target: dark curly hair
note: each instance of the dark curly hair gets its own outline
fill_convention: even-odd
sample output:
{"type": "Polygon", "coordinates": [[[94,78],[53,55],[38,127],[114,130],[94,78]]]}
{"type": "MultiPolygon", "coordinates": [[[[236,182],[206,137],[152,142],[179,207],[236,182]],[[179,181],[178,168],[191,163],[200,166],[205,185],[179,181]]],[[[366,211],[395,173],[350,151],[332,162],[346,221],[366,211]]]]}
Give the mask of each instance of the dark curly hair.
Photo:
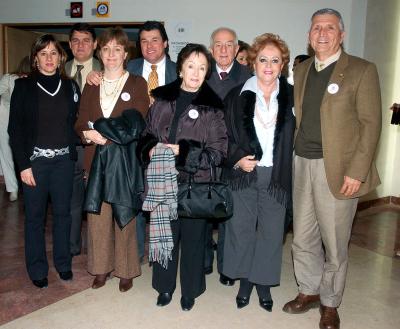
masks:
{"type": "Polygon", "coordinates": [[[207,61],[207,70],[206,74],[205,79],[208,79],[211,73],[211,69],[212,57],[210,53],[205,46],[201,44],[189,43],[183,48],[181,50],[178,55],[176,69],[178,77],[182,69],[183,64],[186,60],[193,53],[200,54],[200,53],[204,55],[206,57],[207,61]]]}

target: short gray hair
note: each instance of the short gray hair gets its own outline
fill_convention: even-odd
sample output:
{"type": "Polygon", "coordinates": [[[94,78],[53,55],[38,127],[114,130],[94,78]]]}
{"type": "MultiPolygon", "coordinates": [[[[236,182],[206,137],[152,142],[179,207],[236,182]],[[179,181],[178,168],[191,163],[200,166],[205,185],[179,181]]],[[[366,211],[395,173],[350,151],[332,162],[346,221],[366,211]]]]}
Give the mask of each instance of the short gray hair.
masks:
{"type": "Polygon", "coordinates": [[[210,39],[210,48],[212,48],[214,44],[214,39],[216,34],[223,31],[226,31],[230,33],[234,36],[234,41],[235,45],[238,45],[238,38],[236,33],[233,29],[226,27],[220,27],[218,28],[212,32],[210,39]]]}
{"type": "Polygon", "coordinates": [[[343,19],[341,15],[337,10],[330,8],[325,8],[315,11],[311,18],[311,22],[313,20],[315,16],[324,15],[326,15],[327,14],[336,16],[339,20],[339,23],[340,29],[342,32],[346,29],[344,29],[344,24],[343,19]]]}

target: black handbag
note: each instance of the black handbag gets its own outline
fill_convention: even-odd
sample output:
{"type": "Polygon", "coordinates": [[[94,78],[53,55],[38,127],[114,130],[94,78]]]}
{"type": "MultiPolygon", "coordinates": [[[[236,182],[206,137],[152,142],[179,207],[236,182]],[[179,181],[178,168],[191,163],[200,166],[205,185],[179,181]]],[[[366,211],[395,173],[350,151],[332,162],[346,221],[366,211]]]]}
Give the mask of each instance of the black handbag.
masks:
{"type": "Polygon", "coordinates": [[[178,184],[178,214],[180,217],[223,220],[233,216],[233,199],[231,190],[225,182],[216,181],[214,173],[216,169],[211,162],[210,168],[211,174],[209,182],[195,182],[192,173],[189,177],[189,181],[186,183],[182,183],[178,184]]]}

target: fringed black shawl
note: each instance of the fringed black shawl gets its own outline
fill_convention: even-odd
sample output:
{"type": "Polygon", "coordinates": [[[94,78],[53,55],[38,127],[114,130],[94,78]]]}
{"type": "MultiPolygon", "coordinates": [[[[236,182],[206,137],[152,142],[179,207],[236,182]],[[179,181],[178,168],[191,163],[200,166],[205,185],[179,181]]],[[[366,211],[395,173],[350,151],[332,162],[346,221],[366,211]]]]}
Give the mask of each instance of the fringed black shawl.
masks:
{"type": "MultiPolygon", "coordinates": [[[[232,168],[242,157],[249,155],[254,155],[256,160],[260,160],[263,154],[262,149],[257,136],[254,124],[254,115],[256,99],[256,94],[250,91],[245,91],[240,95],[243,85],[233,89],[227,96],[225,100],[225,118],[228,131],[229,142],[228,149],[228,156],[224,168],[222,177],[230,186],[234,190],[239,190],[248,187],[251,183],[257,179],[257,171],[248,173],[238,169],[236,170],[232,168]]],[[[294,134],[295,120],[292,110],[293,106],[293,88],[287,82],[285,77],[280,78],[279,94],[277,98],[279,106],[274,138],[273,157],[273,166],[271,180],[270,184],[268,188],[269,192],[276,200],[287,208],[291,206],[292,176],[293,134],[294,134]]]]}

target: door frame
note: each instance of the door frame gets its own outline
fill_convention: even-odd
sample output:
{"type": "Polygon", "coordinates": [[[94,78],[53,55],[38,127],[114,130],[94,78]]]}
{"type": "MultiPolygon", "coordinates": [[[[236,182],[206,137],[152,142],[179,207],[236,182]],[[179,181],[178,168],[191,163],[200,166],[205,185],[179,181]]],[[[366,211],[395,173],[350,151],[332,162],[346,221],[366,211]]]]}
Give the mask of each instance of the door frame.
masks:
{"type": "MultiPolygon", "coordinates": [[[[5,74],[8,67],[8,47],[6,37],[7,28],[10,27],[23,30],[35,31],[35,29],[48,29],[67,28],[79,22],[57,23],[52,23],[6,23],[0,24],[0,46],[2,50],[0,53],[0,75],[5,74]]],[[[83,22],[89,24],[95,28],[102,28],[116,26],[120,26],[124,28],[140,28],[144,24],[144,20],[139,22],[83,22]]]]}

